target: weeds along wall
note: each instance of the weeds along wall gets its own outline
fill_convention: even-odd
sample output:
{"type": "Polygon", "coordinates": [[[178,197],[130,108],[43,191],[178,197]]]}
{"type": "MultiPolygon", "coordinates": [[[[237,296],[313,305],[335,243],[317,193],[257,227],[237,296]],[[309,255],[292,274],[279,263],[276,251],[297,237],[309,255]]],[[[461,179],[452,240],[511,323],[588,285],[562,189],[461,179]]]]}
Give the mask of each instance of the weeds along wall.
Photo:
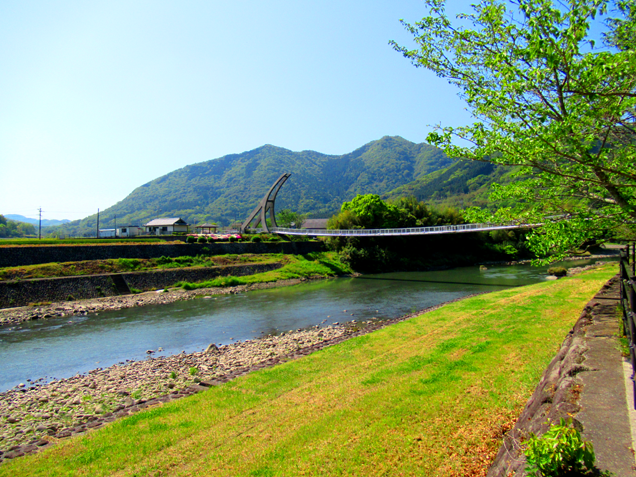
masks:
{"type": "Polygon", "coordinates": [[[214,255],[251,253],[256,254],[273,253],[296,254],[305,254],[322,250],[323,242],[273,242],[247,243],[172,244],[101,245],[33,246],[0,247],[0,267],[6,267],[41,264],[45,263],[126,258],[144,259],[157,258],[164,256],[172,258],[182,256],[192,256],[204,253],[214,255]]]}
{"type": "Polygon", "coordinates": [[[198,282],[215,278],[221,276],[242,276],[265,272],[281,268],[281,263],[241,265],[232,266],[188,269],[174,269],[114,274],[24,280],[0,282],[0,308],[6,308],[24,306],[32,303],[55,302],[111,296],[121,294],[113,278],[121,277],[129,288],[135,288],[143,291],[159,289],[173,285],[179,281],[198,282]]]}

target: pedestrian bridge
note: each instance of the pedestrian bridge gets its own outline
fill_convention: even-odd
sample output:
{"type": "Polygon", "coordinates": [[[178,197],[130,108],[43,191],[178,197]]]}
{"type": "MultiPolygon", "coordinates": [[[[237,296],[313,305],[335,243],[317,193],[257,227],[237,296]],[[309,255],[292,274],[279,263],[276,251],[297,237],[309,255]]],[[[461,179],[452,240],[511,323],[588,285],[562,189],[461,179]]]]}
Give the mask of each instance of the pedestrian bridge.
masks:
{"type": "Polygon", "coordinates": [[[274,227],[268,227],[269,232],[284,235],[323,236],[351,237],[354,236],[395,236],[430,235],[458,233],[516,229],[537,227],[537,225],[519,224],[509,224],[505,225],[495,224],[463,224],[461,225],[450,225],[426,227],[393,228],[375,229],[301,229],[274,227]]]}

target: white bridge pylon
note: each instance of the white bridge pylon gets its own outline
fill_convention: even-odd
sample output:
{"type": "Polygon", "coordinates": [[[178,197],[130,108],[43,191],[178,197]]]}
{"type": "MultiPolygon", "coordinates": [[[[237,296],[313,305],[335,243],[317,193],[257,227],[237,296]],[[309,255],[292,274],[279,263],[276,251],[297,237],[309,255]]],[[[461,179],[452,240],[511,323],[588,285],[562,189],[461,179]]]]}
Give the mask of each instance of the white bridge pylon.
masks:
{"type": "Polygon", "coordinates": [[[345,237],[354,236],[398,236],[421,235],[434,235],[483,231],[506,230],[538,227],[542,224],[506,224],[502,225],[492,224],[462,224],[460,225],[450,225],[427,227],[394,228],[378,229],[298,229],[274,227],[269,228],[270,232],[278,234],[291,235],[320,236],[341,236],[345,237]]]}

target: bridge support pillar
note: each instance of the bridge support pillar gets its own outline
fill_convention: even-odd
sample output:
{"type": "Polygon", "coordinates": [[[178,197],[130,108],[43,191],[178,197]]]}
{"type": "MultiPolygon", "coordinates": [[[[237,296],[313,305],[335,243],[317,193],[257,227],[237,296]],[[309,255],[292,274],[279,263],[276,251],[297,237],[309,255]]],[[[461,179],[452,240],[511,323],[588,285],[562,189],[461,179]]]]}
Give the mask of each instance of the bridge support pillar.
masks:
{"type": "Polygon", "coordinates": [[[270,232],[267,222],[267,213],[269,212],[271,224],[274,227],[278,227],[275,218],[275,199],[282,186],[291,175],[290,173],[283,173],[271,187],[268,192],[249,216],[247,220],[241,225],[241,233],[244,233],[254,219],[258,218],[254,224],[254,228],[260,223],[266,232],[270,232]]]}

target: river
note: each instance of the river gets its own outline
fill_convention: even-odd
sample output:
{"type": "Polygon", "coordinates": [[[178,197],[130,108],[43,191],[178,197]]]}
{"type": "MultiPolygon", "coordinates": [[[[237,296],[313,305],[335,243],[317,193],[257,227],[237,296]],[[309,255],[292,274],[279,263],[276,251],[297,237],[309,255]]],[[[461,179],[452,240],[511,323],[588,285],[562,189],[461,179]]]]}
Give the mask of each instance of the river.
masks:
{"type": "MultiPolygon", "coordinates": [[[[234,295],[226,295],[159,305],[96,313],[80,317],[75,316],[27,322],[20,325],[0,327],[0,392],[28,380],[62,378],[127,361],[145,359],[147,350],[153,350],[156,356],[203,350],[211,343],[220,345],[317,325],[393,318],[468,295],[530,284],[545,280],[547,267],[531,267],[527,265],[493,266],[484,271],[472,267],[430,272],[404,272],[305,282],[294,286],[255,291],[234,295]]],[[[567,267],[587,265],[591,262],[578,260],[561,264],[567,267]]]]}

